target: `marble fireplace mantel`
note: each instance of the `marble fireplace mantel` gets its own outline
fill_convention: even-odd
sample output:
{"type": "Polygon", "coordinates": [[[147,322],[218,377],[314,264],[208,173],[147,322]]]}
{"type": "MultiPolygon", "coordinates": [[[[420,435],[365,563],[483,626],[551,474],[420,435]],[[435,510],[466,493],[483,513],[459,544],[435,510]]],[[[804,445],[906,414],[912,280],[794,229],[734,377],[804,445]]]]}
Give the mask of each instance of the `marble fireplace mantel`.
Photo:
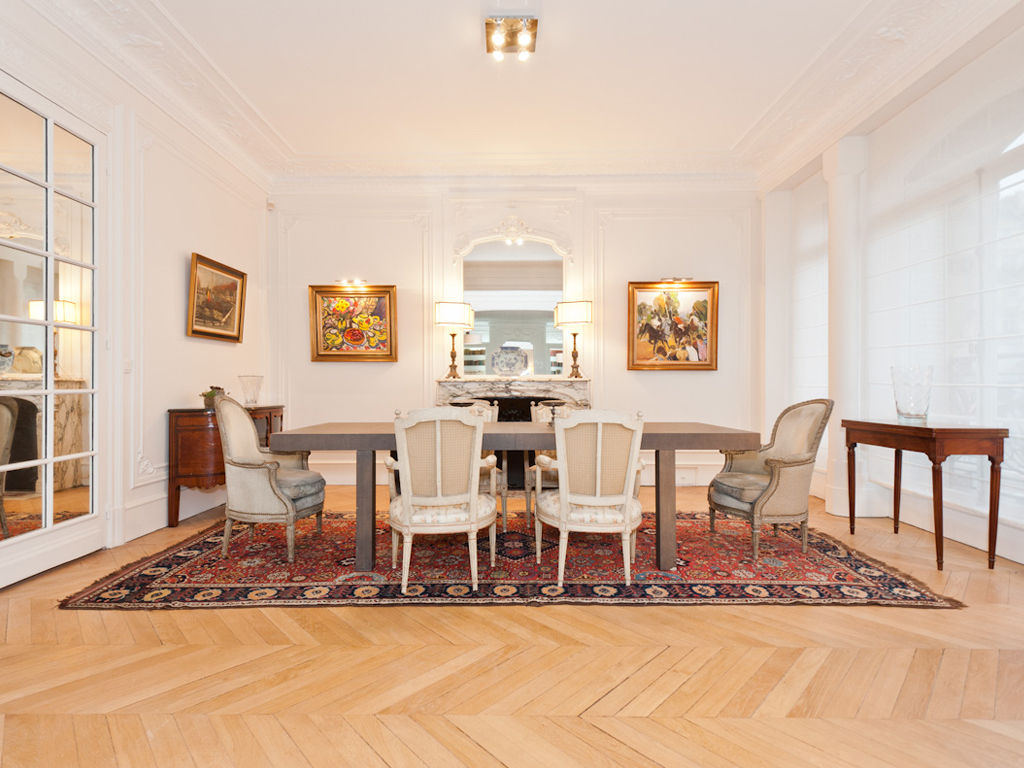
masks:
{"type": "Polygon", "coordinates": [[[563,376],[537,376],[515,377],[489,376],[473,376],[459,379],[437,379],[436,404],[442,405],[458,398],[479,398],[484,399],[513,397],[517,398],[574,400],[586,405],[590,405],[590,378],[571,379],[563,376]]]}

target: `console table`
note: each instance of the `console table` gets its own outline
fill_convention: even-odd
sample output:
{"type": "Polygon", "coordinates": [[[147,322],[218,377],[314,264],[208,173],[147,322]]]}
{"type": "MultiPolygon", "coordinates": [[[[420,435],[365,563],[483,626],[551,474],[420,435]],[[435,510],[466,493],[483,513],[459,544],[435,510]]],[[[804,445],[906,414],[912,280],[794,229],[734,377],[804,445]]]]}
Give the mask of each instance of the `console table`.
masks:
{"type": "Polygon", "coordinates": [[[850,533],[855,533],[855,447],[859,443],[895,449],[893,508],[894,533],[898,533],[899,521],[902,450],[924,452],[932,462],[932,488],[936,557],[938,571],[943,569],[943,527],[942,464],[947,457],[953,455],[988,455],[991,464],[990,480],[988,547],[988,568],[994,568],[999,506],[1001,468],[1004,447],[1003,442],[1009,433],[1007,428],[966,427],[925,424],[918,425],[887,421],[862,421],[845,419],[840,423],[846,431],[850,533]]]}
{"type": "MultiPolygon", "coordinates": [[[[225,483],[222,448],[215,410],[201,409],[169,409],[168,413],[169,425],[168,506],[168,527],[176,527],[179,521],[180,487],[211,488],[225,483]]],[[[283,429],[283,405],[269,405],[246,408],[254,420],[261,445],[268,446],[269,436],[283,429]]]]}

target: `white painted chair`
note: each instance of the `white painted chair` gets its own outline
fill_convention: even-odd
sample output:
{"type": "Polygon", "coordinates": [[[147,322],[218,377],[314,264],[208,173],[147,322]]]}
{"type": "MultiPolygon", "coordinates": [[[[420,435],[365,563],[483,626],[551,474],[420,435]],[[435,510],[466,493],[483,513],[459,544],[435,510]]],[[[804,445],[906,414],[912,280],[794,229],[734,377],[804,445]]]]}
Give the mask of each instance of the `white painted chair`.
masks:
{"type": "Polygon", "coordinates": [[[396,567],[399,534],[402,538],[402,593],[407,594],[413,538],[418,534],[466,533],[468,537],[472,586],[474,591],[478,589],[477,536],[479,529],[488,528],[492,568],[495,563],[496,537],[495,456],[481,457],[484,417],[471,409],[448,406],[418,410],[396,418],[395,425],[398,459],[385,457],[391,494],[390,521],[392,532],[392,567],[396,567]],[[491,473],[491,494],[480,493],[479,477],[482,468],[491,473]],[[395,471],[400,472],[400,492],[396,492],[395,471]]]}
{"type": "Polygon", "coordinates": [[[794,404],[782,411],[775,423],[770,442],[753,451],[723,451],[726,457],[723,470],[713,478],[708,491],[710,530],[714,533],[716,512],[739,516],[750,522],[754,561],[758,560],[761,525],[772,523],[777,536],[779,523],[800,523],[803,553],[807,550],[808,499],[815,460],[822,436],[833,408],[833,400],[817,399],[794,404]]]}
{"type": "MultiPolygon", "coordinates": [[[[9,463],[19,406],[15,398],[0,397],[0,466],[9,463]]],[[[9,531],[4,504],[6,477],[6,471],[0,471],[0,529],[4,538],[9,537],[9,531]]]]}
{"type": "MultiPolygon", "coordinates": [[[[487,467],[481,467],[480,474],[480,491],[500,494],[503,532],[507,531],[508,461],[508,451],[501,451],[500,466],[496,466],[493,470],[487,467]],[[492,474],[496,479],[495,488],[491,487],[492,474]]],[[[481,399],[459,399],[450,401],[449,405],[471,409],[475,413],[482,416],[485,422],[497,422],[499,418],[499,405],[497,401],[492,402],[481,399]]],[[[482,452],[483,459],[490,455],[498,455],[491,452],[482,452]]]]}
{"type": "Polygon", "coordinates": [[[325,481],[321,474],[308,470],[308,451],[292,452],[274,452],[260,445],[255,426],[249,413],[241,404],[227,396],[219,395],[214,400],[223,451],[228,499],[225,510],[225,526],[222,556],[226,557],[234,521],[255,525],[261,523],[284,524],[286,528],[288,562],[293,562],[295,554],[295,521],[316,514],[318,532],[322,532],[322,515],[325,492],[325,481]]]}
{"type": "Polygon", "coordinates": [[[543,470],[557,470],[559,489],[539,492],[537,496],[535,527],[537,562],[540,562],[542,525],[550,525],[559,528],[558,587],[563,584],[569,532],[615,533],[621,537],[625,583],[631,584],[631,563],[635,561],[636,532],[642,520],[642,507],[635,495],[643,424],[642,416],[609,411],[578,410],[554,421],[557,460],[543,454],[536,457],[536,482],[539,489],[543,470]]]}
{"type": "MultiPolygon", "coordinates": [[[[556,470],[544,470],[540,472],[541,484],[536,486],[537,468],[529,464],[529,451],[524,453],[524,484],[527,527],[529,526],[532,506],[532,495],[547,488],[552,489],[558,487],[558,475],[556,470]]],[[[576,402],[568,400],[551,399],[530,402],[531,421],[537,423],[553,423],[555,418],[561,418],[576,410],[580,410],[583,406],[576,402]]],[[[550,458],[556,458],[556,451],[548,450],[539,450],[534,452],[534,456],[544,455],[550,458]]]]}

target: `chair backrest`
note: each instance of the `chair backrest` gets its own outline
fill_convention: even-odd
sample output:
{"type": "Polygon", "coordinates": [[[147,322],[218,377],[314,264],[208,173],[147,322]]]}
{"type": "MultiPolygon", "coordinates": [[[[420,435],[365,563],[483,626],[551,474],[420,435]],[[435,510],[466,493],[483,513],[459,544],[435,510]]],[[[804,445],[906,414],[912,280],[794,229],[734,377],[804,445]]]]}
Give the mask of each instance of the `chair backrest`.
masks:
{"type": "Polygon", "coordinates": [[[259,438],[251,416],[241,404],[226,395],[217,395],[214,401],[224,458],[233,461],[247,463],[262,463],[269,459],[259,451],[259,438]]]}
{"type": "Polygon", "coordinates": [[[395,427],[399,469],[402,478],[401,494],[406,505],[427,506],[469,505],[472,519],[476,520],[476,507],[479,490],[479,470],[483,433],[484,417],[469,407],[442,406],[412,411],[395,419],[395,427]]]}
{"type": "Polygon", "coordinates": [[[619,412],[580,409],[554,421],[562,514],[566,513],[569,503],[595,506],[620,506],[632,497],[636,478],[643,424],[641,416],[619,412]]]}
{"type": "Polygon", "coordinates": [[[576,401],[556,399],[549,399],[538,401],[531,401],[530,405],[531,413],[531,422],[551,423],[554,417],[563,417],[574,411],[584,407],[576,401]]]}
{"type": "Polygon", "coordinates": [[[8,463],[10,458],[13,442],[14,432],[17,420],[18,404],[14,398],[6,397],[0,397],[0,465],[8,463]]]}
{"type": "Polygon", "coordinates": [[[473,413],[477,415],[482,416],[485,422],[495,422],[499,420],[499,405],[497,401],[488,401],[484,399],[478,399],[462,398],[449,401],[448,405],[461,408],[467,408],[473,413]]]}
{"type": "Polygon", "coordinates": [[[816,454],[824,431],[827,425],[834,403],[829,399],[816,399],[797,403],[788,407],[781,412],[774,426],[768,456],[777,458],[810,454],[816,454]]]}

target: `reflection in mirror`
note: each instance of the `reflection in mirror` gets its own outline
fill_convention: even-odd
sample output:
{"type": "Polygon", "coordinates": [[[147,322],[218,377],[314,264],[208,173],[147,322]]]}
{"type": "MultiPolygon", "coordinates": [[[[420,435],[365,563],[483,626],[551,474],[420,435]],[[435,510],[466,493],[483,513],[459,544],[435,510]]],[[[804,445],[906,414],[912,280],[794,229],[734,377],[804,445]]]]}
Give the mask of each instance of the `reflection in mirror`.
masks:
{"type": "MultiPolygon", "coordinates": [[[[0,314],[27,319],[29,318],[29,301],[44,296],[45,266],[43,257],[0,245],[0,314]]],[[[4,362],[0,359],[0,376],[4,370],[4,362]]]]}
{"type": "Polygon", "coordinates": [[[93,197],[92,156],[93,146],[59,126],[54,126],[53,138],[54,148],[54,182],[57,188],[65,190],[82,199],[92,201],[93,197]]]}
{"type": "Polygon", "coordinates": [[[17,322],[1,321],[0,326],[0,391],[8,389],[34,388],[40,386],[43,376],[43,361],[45,352],[46,330],[44,326],[17,322]]]}
{"type": "Polygon", "coordinates": [[[561,257],[549,245],[533,242],[508,245],[503,242],[491,242],[477,245],[463,260],[463,300],[471,304],[475,312],[475,328],[464,337],[464,372],[466,376],[479,375],[517,376],[561,374],[562,334],[553,325],[553,308],[562,297],[563,266],[561,257]]]}
{"type": "Polygon", "coordinates": [[[45,249],[45,189],[31,182],[4,171],[0,171],[0,237],[41,250],[45,249]]]}
{"type": "Polygon", "coordinates": [[[69,198],[55,193],[53,222],[54,230],[54,251],[59,255],[88,263],[92,263],[93,229],[93,209],[69,198]]]}
{"type": "Polygon", "coordinates": [[[91,457],[85,457],[79,459],[56,462],[54,466],[54,496],[53,519],[56,524],[91,513],[91,457]]]}
{"type": "MultiPolygon", "coordinates": [[[[55,397],[54,438],[54,456],[78,454],[91,450],[91,407],[92,395],[85,393],[62,394],[58,393],[55,397]]],[[[67,386],[63,381],[60,386],[67,386]]],[[[55,487],[60,488],[60,482],[55,487]]]]}

